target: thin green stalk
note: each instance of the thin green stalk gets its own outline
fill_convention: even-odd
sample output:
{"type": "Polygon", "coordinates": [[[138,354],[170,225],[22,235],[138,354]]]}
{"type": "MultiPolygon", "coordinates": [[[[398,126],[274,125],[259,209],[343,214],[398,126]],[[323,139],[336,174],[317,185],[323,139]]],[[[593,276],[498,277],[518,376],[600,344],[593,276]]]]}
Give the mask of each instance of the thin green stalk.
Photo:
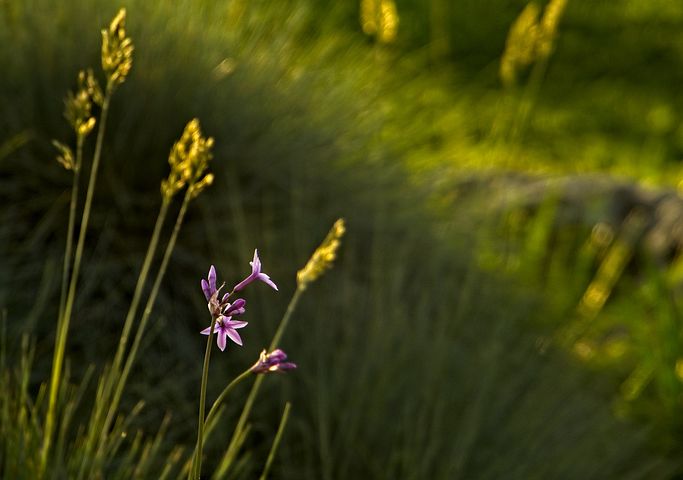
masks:
{"type": "Polygon", "coordinates": [[[191,478],[200,480],[202,458],[203,440],[205,416],[206,388],[208,381],[208,374],[212,344],[214,333],[214,327],[217,317],[212,316],[210,327],[210,332],[207,341],[203,366],[200,395],[197,442],[196,445],[196,452],[192,463],[191,474],[191,478]]]}
{"type": "MultiPolygon", "coordinates": [[[[108,374],[102,378],[104,382],[101,401],[96,404],[90,424],[90,431],[84,448],[84,452],[90,452],[94,448],[95,440],[99,434],[99,449],[109,429],[111,422],[116,411],[125,380],[119,373],[132,325],[149,272],[152,260],[156,251],[160,235],[170,204],[170,198],[164,196],[150,241],[136,285],[133,297],[124,324],[114,362],[108,374]],[[116,384],[115,401],[110,400],[111,392],[116,384]],[[104,413],[106,412],[107,416],[102,423],[104,413]]],[[[87,461],[83,462],[77,478],[83,478],[87,461]]]]}
{"type": "Polygon", "coordinates": [[[291,407],[291,403],[287,402],[275,437],[268,456],[263,472],[260,477],[260,480],[266,480],[268,474],[274,459],[277,451],[289,417],[291,407]]]}
{"type": "Polygon", "coordinates": [[[74,167],[74,171],[69,213],[69,217],[67,231],[67,235],[63,265],[62,278],[59,308],[59,318],[61,318],[64,312],[67,295],[67,289],[69,278],[69,271],[73,255],[73,241],[77,202],[79,189],[80,173],[82,162],[82,155],[85,136],[78,134],[77,137],[76,160],[74,167]]]}
{"type": "Polygon", "coordinates": [[[136,358],[145,330],[153,309],[163,279],[173,251],[189,204],[191,199],[191,188],[188,188],[176,220],[171,236],[164,252],[162,260],[149,296],[147,300],[143,314],[130,350],[127,356],[122,373],[117,383],[113,398],[109,404],[107,416],[102,429],[99,442],[97,458],[102,454],[107,433],[116,413],[122,394],[133,364],[136,358]]]}
{"type": "MultiPolygon", "coordinates": [[[[230,441],[227,452],[225,463],[229,466],[233,461],[241,444],[238,440],[245,426],[263,380],[263,376],[259,375],[252,386],[230,441]]],[[[274,335],[268,350],[271,351],[277,347],[304,290],[303,288],[298,287],[292,297],[284,315],[274,335]]]]}
{"type": "Polygon", "coordinates": [[[157,248],[160,235],[168,210],[170,203],[170,197],[162,196],[162,203],[158,214],[153,232],[136,285],[133,297],[127,313],[113,365],[113,371],[118,373],[127,345],[131,329],[149,272],[152,260],[157,248]]]}
{"type": "Polygon", "coordinates": [[[55,424],[57,397],[61,377],[69,326],[75,298],[76,289],[84,247],[85,236],[87,230],[100,160],[110,101],[114,85],[109,82],[103,101],[95,149],[86,196],[78,239],[67,297],[63,314],[58,321],[57,333],[53,357],[48,409],[43,437],[43,443],[38,474],[41,479],[45,471],[55,424]]]}
{"type": "Polygon", "coordinates": [[[299,287],[296,290],[276,331],[271,341],[270,345],[268,349],[269,352],[277,348],[286,328],[297,305],[300,298],[304,291],[304,289],[299,287]]]}
{"type": "Polygon", "coordinates": [[[220,406],[223,402],[227,396],[232,390],[235,386],[252,374],[251,367],[231,381],[224,389],[214,402],[206,418],[205,423],[209,424],[217,413],[220,406]]]}

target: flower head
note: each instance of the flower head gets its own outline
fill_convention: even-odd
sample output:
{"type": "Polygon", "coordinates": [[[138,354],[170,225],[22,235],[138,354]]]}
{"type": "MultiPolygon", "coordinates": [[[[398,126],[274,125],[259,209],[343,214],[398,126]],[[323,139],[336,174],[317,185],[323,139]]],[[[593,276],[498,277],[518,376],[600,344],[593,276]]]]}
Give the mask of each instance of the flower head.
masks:
{"type": "MultiPolygon", "coordinates": [[[[221,352],[225,350],[227,343],[227,336],[235,343],[242,346],[242,340],[239,334],[236,330],[247,326],[248,322],[240,321],[233,321],[230,316],[219,315],[213,327],[213,330],[217,337],[217,344],[221,352]]],[[[211,326],[201,331],[201,334],[206,335],[210,335],[211,331],[211,326]]]]}
{"type": "Polygon", "coordinates": [[[101,106],[103,101],[103,94],[91,69],[89,69],[80,71],[78,77],[78,89],[74,92],[69,92],[65,100],[65,109],[64,113],[65,117],[78,136],[83,137],[87,136],[94,128],[96,120],[92,112],[92,108],[94,104],[101,106]]]}
{"type": "Polygon", "coordinates": [[[216,273],[215,266],[211,265],[206,279],[201,279],[201,286],[208,303],[217,291],[216,284],[216,273]]]}
{"type": "Polygon", "coordinates": [[[161,186],[162,195],[169,199],[187,185],[191,189],[189,198],[195,198],[207,187],[213,183],[214,178],[213,174],[207,172],[209,163],[212,158],[212,149],[214,142],[213,138],[203,136],[200,124],[198,119],[192,119],[186,126],[179,140],[173,145],[168,159],[171,170],[167,179],[163,180],[161,186]]]}
{"type": "Polygon", "coordinates": [[[251,371],[255,373],[263,373],[280,372],[297,368],[296,364],[290,362],[286,362],[288,356],[281,349],[277,349],[267,354],[265,349],[261,353],[258,361],[251,367],[251,371]]]}
{"type": "Polygon", "coordinates": [[[249,263],[252,267],[252,271],[250,275],[243,280],[234,287],[233,291],[239,291],[241,290],[251,283],[257,280],[262,281],[277,291],[278,289],[275,283],[271,280],[269,276],[261,271],[261,267],[262,267],[260,259],[259,260],[257,249],[255,249],[253,260],[249,263]]]}
{"type": "Polygon", "coordinates": [[[345,232],[345,223],[343,219],[338,219],[334,224],[323,241],[313,254],[305,266],[297,272],[297,283],[299,288],[303,290],[311,283],[321,276],[327,269],[331,268],[341,244],[341,239],[345,232]]]}
{"type": "Polygon", "coordinates": [[[133,44],[131,39],[127,37],[125,28],[126,12],[125,8],[120,10],[112,21],[107,29],[102,30],[102,45],[101,54],[102,66],[108,81],[108,89],[123,83],[131,69],[132,65],[133,44]]]}

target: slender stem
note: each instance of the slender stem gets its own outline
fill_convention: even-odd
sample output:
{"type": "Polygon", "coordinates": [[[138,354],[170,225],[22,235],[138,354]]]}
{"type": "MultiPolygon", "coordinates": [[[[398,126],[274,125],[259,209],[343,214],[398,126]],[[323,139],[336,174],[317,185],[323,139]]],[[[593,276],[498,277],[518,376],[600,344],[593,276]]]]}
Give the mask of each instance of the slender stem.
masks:
{"type": "Polygon", "coordinates": [[[67,294],[67,290],[69,278],[69,270],[71,265],[73,254],[73,242],[76,212],[78,197],[80,176],[80,172],[82,163],[82,155],[85,136],[78,133],[77,137],[76,160],[74,171],[70,203],[65,252],[63,266],[61,287],[59,309],[59,318],[61,318],[64,312],[67,294]]]}
{"type": "Polygon", "coordinates": [[[283,334],[286,329],[300,298],[304,291],[305,290],[301,288],[297,288],[277,329],[271,341],[268,351],[272,351],[273,349],[277,348],[283,334]]]}
{"type": "MultiPolygon", "coordinates": [[[[240,446],[238,441],[245,426],[257,395],[263,380],[263,376],[259,375],[253,384],[243,408],[241,414],[230,441],[226,458],[226,464],[230,465],[234,459],[240,446]]],[[[274,335],[268,350],[271,351],[277,347],[304,290],[301,288],[297,288],[291,299],[284,315],[274,335]]]]}
{"type": "Polygon", "coordinates": [[[277,451],[284,431],[288,420],[291,407],[291,403],[287,402],[275,437],[268,456],[263,472],[260,477],[260,480],[266,480],[268,474],[274,459],[277,451]]]}
{"type": "MultiPolygon", "coordinates": [[[[127,378],[128,368],[125,377],[120,372],[121,364],[139,302],[159,240],[160,235],[170,203],[171,198],[163,197],[162,202],[138,279],[131,304],[128,311],[113,364],[107,375],[103,378],[101,407],[94,407],[93,417],[90,422],[90,431],[84,448],[85,452],[91,452],[98,437],[97,452],[94,459],[98,460],[111,423],[116,413],[121,394],[127,378]],[[115,387],[113,401],[110,393],[115,387]]],[[[83,478],[85,463],[82,463],[82,467],[77,478],[83,478]]]]}
{"type": "Polygon", "coordinates": [[[150,241],[136,285],[133,297],[127,313],[113,365],[113,371],[118,372],[123,358],[132,326],[142,294],[149,272],[152,260],[157,248],[160,235],[168,210],[170,203],[170,197],[163,196],[161,205],[150,241]]]}
{"type": "Polygon", "coordinates": [[[206,389],[208,381],[208,374],[212,344],[214,332],[214,327],[217,317],[212,316],[210,327],[210,332],[207,341],[203,366],[202,377],[200,391],[200,397],[197,440],[195,456],[193,460],[191,471],[192,478],[200,479],[202,456],[205,415],[206,389]]]}
{"type": "Polygon", "coordinates": [[[107,87],[103,101],[96,143],[80,228],[66,302],[63,315],[59,318],[51,374],[49,400],[39,468],[39,479],[43,476],[47,463],[55,422],[57,397],[62,371],[67,336],[74,303],[77,284],[83,252],[85,239],[101,156],[103,141],[110,101],[114,85],[110,82],[107,87]]]}
{"type": "Polygon", "coordinates": [[[214,402],[206,417],[205,424],[210,424],[214,417],[217,413],[220,406],[227,396],[232,390],[235,386],[252,374],[251,367],[231,381],[224,389],[214,402]]]}
{"type": "Polygon", "coordinates": [[[108,413],[101,432],[97,456],[100,456],[103,451],[104,443],[107,433],[116,413],[122,394],[133,364],[136,358],[145,330],[153,309],[163,279],[178,237],[189,204],[191,199],[190,188],[188,188],[176,220],[171,236],[167,245],[151,291],[146,303],[145,308],[132,345],[127,357],[120,377],[118,380],[114,394],[109,406],[108,413]]]}

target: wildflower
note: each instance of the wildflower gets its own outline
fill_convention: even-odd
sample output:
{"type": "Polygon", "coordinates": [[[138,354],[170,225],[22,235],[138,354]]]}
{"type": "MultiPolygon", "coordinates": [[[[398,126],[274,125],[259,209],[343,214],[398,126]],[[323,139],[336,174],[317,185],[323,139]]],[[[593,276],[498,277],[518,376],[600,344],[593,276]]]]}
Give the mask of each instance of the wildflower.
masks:
{"type": "Polygon", "coordinates": [[[259,360],[250,368],[253,373],[262,373],[279,372],[298,368],[296,364],[290,362],[286,362],[288,356],[281,349],[277,349],[268,354],[265,349],[260,354],[259,360]]]}
{"type": "Polygon", "coordinates": [[[213,183],[214,177],[212,173],[206,173],[212,156],[211,150],[214,142],[213,138],[203,136],[198,119],[192,119],[186,126],[179,140],[173,145],[168,159],[171,171],[167,179],[163,180],[161,186],[162,196],[169,199],[188,184],[191,188],[190,196],[193,200],[207,187],[213,183]]]}
{"type": "MultiPolygon", "coordinates": [[[[213,327],[214,331],[217,335],[217,343],[218,347],[221,351],[225,350],[227,342],[226,338],[228,337],[235,343],[242,346],[242,339],[236,330],[247,326],[248,322],[240,321],[233,321],[230,316],[219,315],[213,327]]],[[[209,335],[211,332],[211,326],[199,332],[204,335],[209,335]]]]}
{"type": "Polygon", "coordinates": [[[211,264],[208,274],[207,279],[201,279],[201,286],[206,298],[208,303],[217,291],[216,284],[216,272],[215,267],[211,264]]]}
{"type": "Polygon", "coordinates": [[[76,166],[73,153],[71,149],[66,145],[53,139],[53,145],[59,150],[59,154],[57,157],[57,161],[67,170],[75,170],[76,166]]]}
{"type": "Polygon", "coordinates": [[[274,282],[270,278],[267,274],[261,272],[261,262],[258,256],[257,249],[255,249],[253,260],[249,263],[252,267],[252,271],[250,275],[234,287],[232,291],[240,291],[255,280],[260,280],[262,281],[277,291],[279,289],[274,282]]]}
{"type": "Polygon", "coordinates": [[[297,272],[297,281],[299,288],[305,289],[308,284],[316,280],[327,269],[331,267],[336,257],[336,253],[340,245],[340,240],[345,232],[345,225],[343,219],[338,219],[333,226],[319,247],[316,249],[304,268],[297,272]]]}
{"type": "Polygon", "coordinates": [[[83,137],[87,136],[94,128],[96,120],[92,113],[93,104],[102,105],[103,98],[101,90],[91,69],[80,71],[78,77],[78,88],[75,92],[69,92],[65,100],[65,110],[64,115],[78,136],[83,137]]]}
{"type": "Polygon", "coordinates": [[[107,29],[102,30],[102,49],[101,54],[102,66],[108,81],[108,89],[120,84],[124,82],[132,66],[132,61],[133,47],[132,40],[126,36],[125,26],[126,14],[126,10],[121,8],[107,29]]]}

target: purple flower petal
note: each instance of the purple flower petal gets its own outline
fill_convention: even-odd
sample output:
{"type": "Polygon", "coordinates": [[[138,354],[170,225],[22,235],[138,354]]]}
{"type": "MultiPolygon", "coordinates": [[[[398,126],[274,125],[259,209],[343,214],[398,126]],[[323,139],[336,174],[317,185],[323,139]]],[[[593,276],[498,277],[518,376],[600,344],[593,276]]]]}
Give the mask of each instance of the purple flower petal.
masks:
{"type": "Polygon", "coordinates": [[[204,279],[201,280],[201,285],[202,289],[207,301],[209,301],[212,295],[208,282],[204,279]]]}
{"type": "Polygon", "coordinates": [[[227,329],[220,329],[220,330],[217,335],[217,342],[218,348],[222,351],[224,351],[227,343],[226,338],[227,329]]]}
{"type": "Polygon", "coordinates": [[[208,280],[209,286],[211,290],[211,294],[215,293],[216,291],[216,272],[215,268],[212,264],[211,266],[208,275],[208,280]]]}
{"type": "MultiPolygon", "coordinates": [[[[232,328],[229,327],[224,330],[227,335],[232,341],[241,346],[243,345],[242,340],[238,332],[232,328]]],[[[224,340],[225,342],[225,337],[224,340]]]]}
{"type": "MultiPolygon", "coordinates": [[[[207,327],[207,328],[201,331],[200,333],[203,335],[209,335],[211,331],[211,327],[207,327]]],[[[216,326],[215,328],[214,326],[214,332],[215,330],[216,326]]]]}
{"type": "Polygon", "coordinates": [[[229,321],[227,322],[227,326],[228,328],[237,329],[242,328],[248,325],[248,322],[242,321],[229,321]]]}
{"type": "Polygon", "coordinates": [[[261,262],[258,256],[258,252],[255,248],[254,255],[252,262],[249,263],[252,267],[252,273],[260,273],[261,269],[261,262]]]}
{"type": "Polygon", "coordinates": [[[262,281],[273,288],[274,290],[278,291],[278,287],[276,285],[270,278],[267,274],[261,273],[258,274],[258,279],[262,281]]]}

